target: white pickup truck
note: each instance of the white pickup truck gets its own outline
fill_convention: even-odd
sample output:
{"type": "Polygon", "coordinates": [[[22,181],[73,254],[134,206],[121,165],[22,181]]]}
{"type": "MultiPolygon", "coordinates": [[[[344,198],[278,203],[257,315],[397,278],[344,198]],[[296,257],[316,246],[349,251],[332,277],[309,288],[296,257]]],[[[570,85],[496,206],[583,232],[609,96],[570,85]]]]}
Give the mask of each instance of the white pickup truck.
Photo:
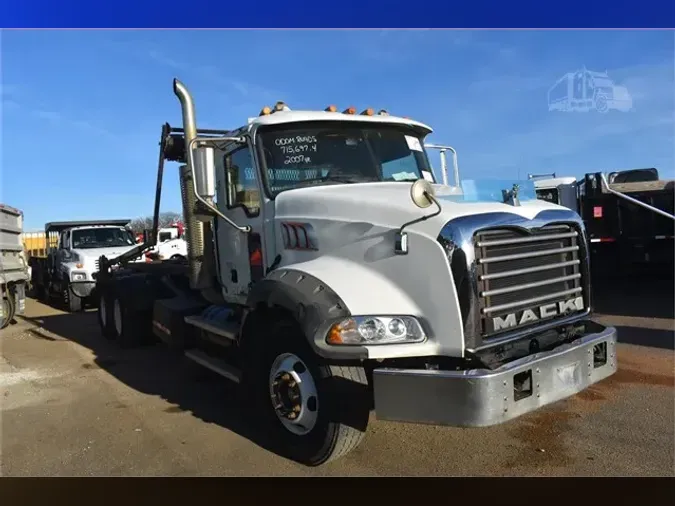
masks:
{"type": "Polygon", "coordinates": [[[6,328],[17,314],[23,314],[25,305],[25,295],[29,277],[27,264],[21,240],[21,235],[23,227],[23,215],[22,211],[0,203],[0,329],[6,328]]]}
{"type": "MultiPolygon", "coordinates": [[[[40,300],[58,299],[72,312],[81,310],[85,302],[94,295],[95,280],[94,275],[99,269],[99,258],[104,255],[108,257],[116,257],[135,247],[137,243],[132,233],[127,227],[131,220],[99,220],[83,222],[57,222],[47,223],[45,227],[45,235],[47,239],[47,258],[31,258],[32,276],[32,284],[40,300]]],[[[145,261],[141,255],[133,261],[145,261]]]]}
{"type": "Polygon", "coordinates": [[[184,238],[180,235],[178,227],[168,227],[164,228],[160,228],[158,232],[158,237],[157,244],[146,253],[146,257],[153,259],[156,258],[160,260],[170,260],[187,259],[187,243],[184,238]]]}

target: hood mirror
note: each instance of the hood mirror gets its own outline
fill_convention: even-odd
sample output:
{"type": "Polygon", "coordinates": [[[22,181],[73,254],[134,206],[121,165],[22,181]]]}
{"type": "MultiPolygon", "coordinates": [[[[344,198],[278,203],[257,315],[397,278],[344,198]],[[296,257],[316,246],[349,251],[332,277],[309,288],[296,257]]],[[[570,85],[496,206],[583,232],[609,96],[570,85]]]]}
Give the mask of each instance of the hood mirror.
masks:
{"type": "Polygon", "coordinates": [[[434,204],[438,207],[437,211],[429,215],[423,216],[402,225],[400,229],[396,232],[394,249],[396,255],[404,255],[408,253],[408,236],[404,229],[409,226],[416,223],[421,222],[438,215],[441,211],[441,207],[435,196],[435,191],[431,183],[424,179],[419,179],[411,185],[410,195],[414,204],[421,209],[425,209],[434,204]]]}
{"type": "Polygon", "coordinates": [[[435,197],[435,191],[430,182],[425,179],[419,179],[413,183],[411,187],[411,199],[416,206],[423,209],[432,205],[434,201],[433,197],[435,197]]]}

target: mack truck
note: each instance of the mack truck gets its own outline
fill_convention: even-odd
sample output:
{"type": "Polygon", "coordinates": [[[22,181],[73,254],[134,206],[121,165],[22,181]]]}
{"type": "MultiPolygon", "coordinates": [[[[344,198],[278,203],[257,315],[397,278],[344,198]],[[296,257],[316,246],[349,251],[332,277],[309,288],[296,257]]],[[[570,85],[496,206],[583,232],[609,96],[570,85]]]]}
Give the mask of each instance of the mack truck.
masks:
{"type": "MultiPolygon", "coordinates": [[[[137,244],[129,227],[130,219],[102,220],[52,222],[45,224],[46,257],[31,256],[30,260],[32,286],[39,299],[45,302],[54,301],[60,302],[70,312],[79,312],[96,297],[94,275],[98,270],[98,260],[101,255],[117,256],[133,248],[137,244]]],[[[142,256],[138,255],[133,261],[144,261],[142,256]]]]}
{"type": "Polygon", "coordinates": [[[238,384],[242,414],[274,441],[277,453],[308,466],[318,466],[348,454],[362,441],[372,411],[378,419],[466,427],[484,427],[503,423],[575,394],[617,371],[616,330],[591,321],[591,292],[585,227],[577,212],[537,199],[532,182],[457,180],[451,185],[436,184],[424,143],[432,128],[420,122],[369,108],[358,114],[355,108],[295,111],[281,101],[233,130],[198,129],[193,97],[183,83],[174,79],[173,90],[182,108],[182,128],[164,124],[161,131],[153,227],[139,246],[114,258],[102,256],[96,280],[99,325],[103,336],[125,347],[159,340],[178,353],[238,384]],[[188,262],[129,263],[156,242],[165,161],[178,163],[188,262]]]}
{"type": "Polygon", "coordinates": [[[23,228],[23,212],[13,207],[0,203],[0,330],[4,329],[13,322],[15,316],[23,314],[25,309],[25,301],[29,278],[28,266],[23,245],[21,239],[23,228]]]}

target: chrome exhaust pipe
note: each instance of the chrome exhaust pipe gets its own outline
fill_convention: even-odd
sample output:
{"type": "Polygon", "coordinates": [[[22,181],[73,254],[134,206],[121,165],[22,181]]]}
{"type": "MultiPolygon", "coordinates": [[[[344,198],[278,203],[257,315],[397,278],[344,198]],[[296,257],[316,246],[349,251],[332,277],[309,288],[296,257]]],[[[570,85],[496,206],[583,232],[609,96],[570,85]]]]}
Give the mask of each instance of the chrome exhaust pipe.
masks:
{"type": "MultiPolygon", "coordinates": [[[[180,183],[184,220],[186,227],[186,238],[188,254],[189,278],[191,289],[198,290],[210,287],[209,277],[204,264],[205,234],[204,223],[196,218],[197,200],[193,192],[192,178],[194,178],[194,167],[189,166],[189,158],[186,153],[186,166],[181,167],[180,174],[180,183]]],[[[184,84],[174,78],[173,89],[181,104],[185,144],[186,151],[197,136],[194,102],[192,97],[184,84]]]]}

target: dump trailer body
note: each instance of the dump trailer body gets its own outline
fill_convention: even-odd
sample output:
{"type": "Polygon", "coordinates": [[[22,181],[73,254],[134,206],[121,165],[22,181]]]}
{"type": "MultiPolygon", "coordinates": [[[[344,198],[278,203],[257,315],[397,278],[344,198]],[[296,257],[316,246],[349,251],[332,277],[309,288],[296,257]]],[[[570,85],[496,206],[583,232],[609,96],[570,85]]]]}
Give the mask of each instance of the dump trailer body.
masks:
{"type": "Polygon", "coordinates": [[[602,183],[600,174],[589,174],[584,181],[580,199],[580,213],[586,225],[591,246],[592,259],[598,272],[602,271],[619,273],[626,269],[640,267],[672,270],[674,250],[675,222],[662,212],[672,216],[675,212],[675,180],[661,180],[609,183],[607,189],[602,183]],[[644,204],[643,206],[629,199],[634,199],[644,204]]]}
{"type": "Polygon", "coordinates": [[[17,314],[23,314],[25,306],[25,295],[29,279],[28,272],[28,267],[21,238],[23,227],[23,215],[22,211],[0,203],[0,302],[0,328],[5,328],[17,314]]]}

